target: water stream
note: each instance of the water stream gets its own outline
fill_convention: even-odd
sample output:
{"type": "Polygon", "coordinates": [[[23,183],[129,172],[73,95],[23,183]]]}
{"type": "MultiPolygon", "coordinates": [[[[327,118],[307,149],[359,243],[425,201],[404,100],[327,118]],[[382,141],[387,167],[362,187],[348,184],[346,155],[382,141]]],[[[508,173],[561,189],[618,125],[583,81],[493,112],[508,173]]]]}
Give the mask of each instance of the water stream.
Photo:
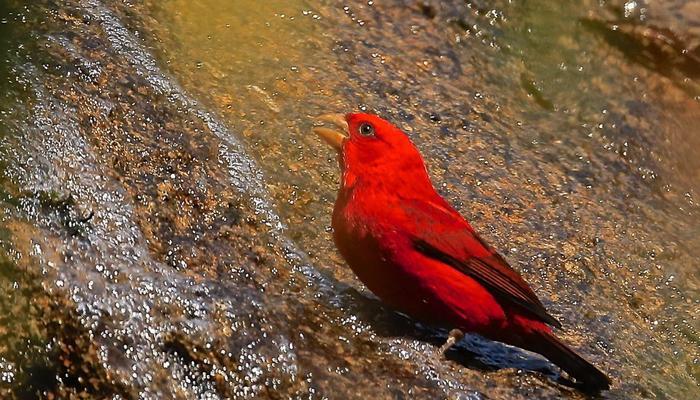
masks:
{"type": "Polygon", "coordinates": [[[336,158],[310,131],[314,116],[325,112],[372,111],[394,122],[418,144],[438,189],[519,270],[564,327],[558,334],[613,378],[614,388],[600,397],[614,399],[690,399],[700,393],[700,255],[698,194],[700,178],[700,85],[700,7],[696,1],[479,1],[431,2],[399,0],[340,3],[328,0],[291,1],[11,0],[0,5],[0,219],[0,394],[9,398],[220,399],[227,398],[392,398],[509,399],[585,397],[562,381],[556,368],[537,356],[470,335],[443,359],[437,350],[447,334],[389,310],[357,281],[333,247],[329,218],[339,181],[336,158]]]}

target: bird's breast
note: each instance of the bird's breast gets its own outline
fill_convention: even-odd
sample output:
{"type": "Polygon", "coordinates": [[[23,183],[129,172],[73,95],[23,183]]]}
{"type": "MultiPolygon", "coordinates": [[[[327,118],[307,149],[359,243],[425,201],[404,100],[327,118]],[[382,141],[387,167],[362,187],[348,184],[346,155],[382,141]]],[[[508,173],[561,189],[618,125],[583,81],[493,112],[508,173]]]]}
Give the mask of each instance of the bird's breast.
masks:
{"type": "Polygon", "coordinates": [[[341,203],[336,205],[333,216],[333,235],[337,248],[355,274],[368,289],[390,306],[424,322],[451,327],[458,327],[472,331],[485,331],[503,319],[503,311],[493,297],[478,283],[448,266],[426,258],[415,251],[409,238],[389,215],[380,215],[381,211],[369,212],[355,209],[350,205],[341,203]]]}

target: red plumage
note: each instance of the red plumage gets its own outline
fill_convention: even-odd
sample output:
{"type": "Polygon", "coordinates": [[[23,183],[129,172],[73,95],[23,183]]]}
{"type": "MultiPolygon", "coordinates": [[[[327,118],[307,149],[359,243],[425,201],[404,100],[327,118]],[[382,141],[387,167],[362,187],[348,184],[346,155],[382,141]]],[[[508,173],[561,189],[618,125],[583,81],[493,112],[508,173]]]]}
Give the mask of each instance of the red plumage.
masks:
{"type": "Polygon", "coordinates": [[[530,287],[508,263],[478,236],[468,222],[435,191],[418,150],[400,130],[376,116],[365,114],[347,114],[342,122],[338,116],[328,118],[347,131],[342,137],[325,128],[316,128],[317,133],[338,149],[343,181],[334,208],[332,223],[335,242],[341,254],[358,277],[371,291],[389,305],[419,320],[436,325],[480,334],[489,338],[540,353],[569,373],[585,390],[598,391],[609,388],[609,378],[558,340],[548,325],[560,327],[559,322],[549,315],[530,287]]]}

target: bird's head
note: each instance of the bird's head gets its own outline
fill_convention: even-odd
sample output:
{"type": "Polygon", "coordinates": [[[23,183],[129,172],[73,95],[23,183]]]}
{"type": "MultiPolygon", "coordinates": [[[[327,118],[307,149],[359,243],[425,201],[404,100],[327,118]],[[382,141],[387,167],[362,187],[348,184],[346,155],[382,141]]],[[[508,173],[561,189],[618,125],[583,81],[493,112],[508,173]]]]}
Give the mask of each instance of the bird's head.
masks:
{"type": "Polygon", "coordinates": [[[423,160],[417,149],[406,135],[395,126],[375,115],[360,113],[329,114],[318,117],[321,121],[333,124],[336,129],[317,127],[312,130],[338,152],[340,165],[343,175],[343,188],[349,188],[360,182],[367,184],[380,184],[390,190],[397,190],[412,186],[418,190],[426,184],[432,189],[423,160]]]}

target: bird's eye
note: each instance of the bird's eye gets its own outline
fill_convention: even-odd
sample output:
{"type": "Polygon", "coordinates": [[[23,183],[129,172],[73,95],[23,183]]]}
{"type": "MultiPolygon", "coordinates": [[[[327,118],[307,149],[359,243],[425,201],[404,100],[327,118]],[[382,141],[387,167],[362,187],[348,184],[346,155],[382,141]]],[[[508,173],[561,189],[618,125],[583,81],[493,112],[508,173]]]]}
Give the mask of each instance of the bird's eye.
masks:
{"type": "Polygon", "coordinates": [[[370,136],[374,135],[374,128],[368,123],[364,123],[360,125],[359,130],[360,134],[364,136],[370,136]]]}

